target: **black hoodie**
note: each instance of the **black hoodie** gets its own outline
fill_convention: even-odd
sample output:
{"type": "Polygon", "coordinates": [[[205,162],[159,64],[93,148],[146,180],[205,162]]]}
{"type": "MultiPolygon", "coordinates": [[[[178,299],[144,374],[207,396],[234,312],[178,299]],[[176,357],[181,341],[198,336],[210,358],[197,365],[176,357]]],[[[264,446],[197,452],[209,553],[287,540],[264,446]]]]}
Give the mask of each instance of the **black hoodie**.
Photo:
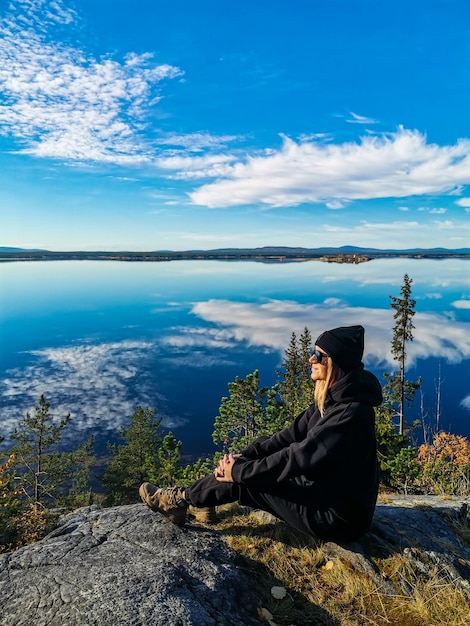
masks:
{"type": "Polygon", "coordinates": [[[320,498],[326,506],[351,529],[351,537],[361,534],[370,524],[375,507],[378,490],[378,469],[376,448],[374,407],[382,403],[382,390],[379,382],[373,374],[365,370],[361,364],[334,384],[328,392],[322,417],[316,405],[312,405],[282,431],[262,441],[258,440],[242,451],[242,457],[233,462],[232,477],[235,482],[250,488],[273,490],[276,484],[301,477],[311,489],[306,488],[304,504],[316,510],[320,498]]]}

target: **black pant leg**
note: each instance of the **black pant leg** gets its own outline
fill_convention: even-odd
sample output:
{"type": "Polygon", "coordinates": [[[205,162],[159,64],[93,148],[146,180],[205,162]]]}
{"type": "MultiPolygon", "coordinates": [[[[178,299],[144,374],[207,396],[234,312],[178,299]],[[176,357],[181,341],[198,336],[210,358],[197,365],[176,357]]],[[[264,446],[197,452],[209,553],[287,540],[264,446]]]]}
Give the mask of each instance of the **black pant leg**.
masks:
{"type": "Polygon", "coordinates": [[[265,510],[302,532],[325,539],[337,537],[347,538],[353,530],[345,520],[338,514],[336,505],[329,496],[320,492],[313,484],[305,484],[302,477],[267,487],[248,488],[244,485],[217,481],[213,475],[209,475],[200,479],[185,489],[185,497],[192,506],[199,507],[216,506],[237,501],[242,505],[265,510]]]}
{"type": "Polygon", "coordinates": [[[285,483],[277,484],[273,490],[269,488],[261,490],[241,486],[241,492],[239,502],[243,505],[262,509],[274,515],[300,531],[309,534],[315,534],[311,524],[309,510],[306,500],[306,489],[294,481],[286,481],[285,483]]]}
{"type": "Polygon", "coordinates": [[[185,497],[191,505],[201,508],[211,506],[216,506],[238,501],[240,496],[240,486],[234,483],[220,482],[211,474],[196,481],[191,485],[185,489],[185,497]]]}
{"type": "Polygon", "coordinates": [[[264,509],[303,532],[312,533],[308,520],[307,509],[304,502],[306,497],[305,488],[294,481],[288,481],[284,484],[276,485],[271,493],[248,488],[242,485],[217,481],[213,475],[209,475],[196,481],[185,489],[185,497],[192,506],[199,507],[216,506],[232,502],[239,501],[241,505],[264,509]]]}

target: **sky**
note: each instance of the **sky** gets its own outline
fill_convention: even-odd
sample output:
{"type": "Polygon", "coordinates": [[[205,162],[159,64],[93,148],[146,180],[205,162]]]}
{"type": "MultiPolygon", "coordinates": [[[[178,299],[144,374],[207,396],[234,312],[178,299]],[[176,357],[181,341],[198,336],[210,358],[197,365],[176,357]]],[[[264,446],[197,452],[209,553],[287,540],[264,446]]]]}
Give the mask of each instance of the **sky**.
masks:
{"type": "Polygon", "coordinates": [[[351,245],[380,248],[441,247],[455,249],[470,246],[470,1],[461,0],[211,0],[0,0],[0,246],[57,250],[177,250],[272,246],[318,247],[351,245]]]}

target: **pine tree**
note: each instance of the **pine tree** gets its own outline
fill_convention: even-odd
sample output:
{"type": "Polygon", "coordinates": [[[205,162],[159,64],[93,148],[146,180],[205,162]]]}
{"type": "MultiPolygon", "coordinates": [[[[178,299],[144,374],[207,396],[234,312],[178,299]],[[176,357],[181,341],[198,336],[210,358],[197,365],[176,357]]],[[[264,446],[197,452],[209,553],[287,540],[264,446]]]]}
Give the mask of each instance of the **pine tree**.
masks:
{"type": "Polygon", "coordinates": [[[385,377],[387,382],[384,390],[396,404],[398,408],[399,428],[399,434],[403,436],[404,430],[405,404],[411,405],[416,391],[421,386],[421,378],[414,382],[406,381],[405,375],[406,357],[407,359],[406,346],[407,342],[412,341],[414,325],[412,320],[415,312],[416,301],[411,298],[411,285],[413,281],[405,274],[399,297],[390,296],[391,302],[391,308],[395,310],[394,317],[395,321],[391,346],[391,352],[394,360],[398,362],[399,370],[391,376],[386,373],[385,377]]]}
{"type": "Polygon", "coordinates": [[[59,452],[58,448],[65,430],[70,421],[70,414],[57,421],[50,412],[50,404],[42,394],[33,416],[27,413],[24,419],[20,422],[11,435],[11,439],[16,442],[10,451],[15,454],[15,466],[20,488],[33,505],[46,506],[54,504],[58,499],[67,496],[67,487],[75,497],[80,489],[86,489],[89,469],[93,461],[92,450],[92,440],[72,452],[59,452]]]}
{"type": "Polygon", "coordinates": [[[260,435],[264,434],[270,435],[279,430],[289,421],[286,411],[278,397],[278,388],[276,384],[272,388],[259,386],[259,371],[255,370],[244,379],[236,377],[235,381],[228,383],[229,397],[223,397],[214,423],[213,440],[215,444],[222,443],[229,452],[238,452],[260,435]]]}
{"type": "Polygon", "coordinates": [[[199,479],[212,473],[223,455],[221,452],[217,452],[213,458],[199,458],[194,461],[194,463],[189,464],[181,468],[178,473],[178,480],[180,485],[187,486],[199,479]]]}
{"type": "Polygon", "coordinates": [[[179,482],[179,478],[181,473],[181,450],[182,442],[177,440],[170,431],[164,438],[158,451],[158,458],[159,464],[157,477],[151,477],[151,482],[157,482],[161,486],[172,486],[179,482]]]}
{"type": "Polygon", "coordinates": [[[410,440],[408,436],[399,434],[393,422],[395,413],[395,409],[387,393],[384,393],[384,399],[382,404],[375,409],[375,427],[377,443],[377,448],[380,472],[380,482],[385,485],[392,486],[391,475],[393,464],[393,460],[399,455],[402,448],[410,444],[410,440]]]}
{"type": "Polygon", "coordinates": [[[90,470],[96,460],[93,453],[94,439],[92,436],[85,443],[76,449],[70,452],[64,452],[52,454],[50,459],[51,467],[56,468],[57,473],[65,477],[63,484],[55,501],[56,505],[71,507],[87,506],[92,503],[92,493],[89,484],[90,470]]]}
{"type": "Polygon", "coordinates": [[[291,420],[297,415],[298,395],[298,378],[301,367],[301,363],[296,333],[292,332],[289,344],[284,353],[284,359],[281,364],[281,368],[277,371],[279,383],[280,395],[290,414],[291,420]]]}
{"type": "Polygon", "coordinates": [[[289,345],[285,351],[284,358],[280,368],[277,372],[279,388],[279,394],[291,419],[293,419],[310,405],[313,400],[314,385],[311,379],[311,368],[309,364],[309,358],[311,354],[312,344],[311,333],[306,326],[298,341],[295,332],[292,332],[289,345]]]}
{"type": "Polygon", "coordinates": [[[300,355],[301,359],[300,392],[301,402],[299,402],[300,411],[304,410],[313,402],[314,394],[314,384],[311,377],[311,365],[309,361],[312,353],[312,338],[310,330],[306,327],[305,327],[300,337],[300,355]]]}
{"type": "Polygon", "coordinates": [[[161,419],[157,418],[154,409],[137,406],[130,419],[129,428],[120,428],[119,433],[125,443],[119,445],[111,444],[108,448],[113,457],[101,479],[107,491],[106,504],[111,505],[132,503],[138,501],[138,489],[141,483],[152,480],[157,481],[160,463],[159,450],[162,443],[162,434],[160,429],[161,419]]]}

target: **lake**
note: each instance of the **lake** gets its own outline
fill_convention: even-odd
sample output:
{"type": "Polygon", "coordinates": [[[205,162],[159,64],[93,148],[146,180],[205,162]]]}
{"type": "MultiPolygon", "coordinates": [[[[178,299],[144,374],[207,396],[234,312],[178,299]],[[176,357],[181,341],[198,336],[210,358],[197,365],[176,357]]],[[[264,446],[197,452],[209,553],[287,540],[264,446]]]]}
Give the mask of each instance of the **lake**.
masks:
{"type": "Polygon", "coordinates": [[[72,415],[67,437],[76,446],[94,433],[98,450],[103,450],[107,440],[115,440],[118,427],[127,425],[136,405],[154,407],[164,426],[183,442],[183,454],[212,454],[214,450],[211,437],[214,419],[229,382],[259,368],[261,384],[271,386],[293,331],[299,335],[307,325],[314,339],[325,329],[361,323],[366,329],[365,364],[383,381],[383,372],[395,370],[389,349],[394,321],[389,295],[398,296],[406,272],[413,280],[412,297],[416,299],[414,340],[407,345],[408,360],[407,379],[423,376],[423,390],[407,418],[424,416],[427,425],[470,437],[470,259],[433,260],[396,258],[371,261],[357,265],[324,263],[317,261],[266,264],[253,262],[177,261],[156,263],[105,261],[7,262],[0,265],[0,435],[7,437],[27,411],[33,411],[42,393],[50,403],[54,416],[72,415]],[[438,425],[436,414],[438,386],[442,397],[438,425]]]}

